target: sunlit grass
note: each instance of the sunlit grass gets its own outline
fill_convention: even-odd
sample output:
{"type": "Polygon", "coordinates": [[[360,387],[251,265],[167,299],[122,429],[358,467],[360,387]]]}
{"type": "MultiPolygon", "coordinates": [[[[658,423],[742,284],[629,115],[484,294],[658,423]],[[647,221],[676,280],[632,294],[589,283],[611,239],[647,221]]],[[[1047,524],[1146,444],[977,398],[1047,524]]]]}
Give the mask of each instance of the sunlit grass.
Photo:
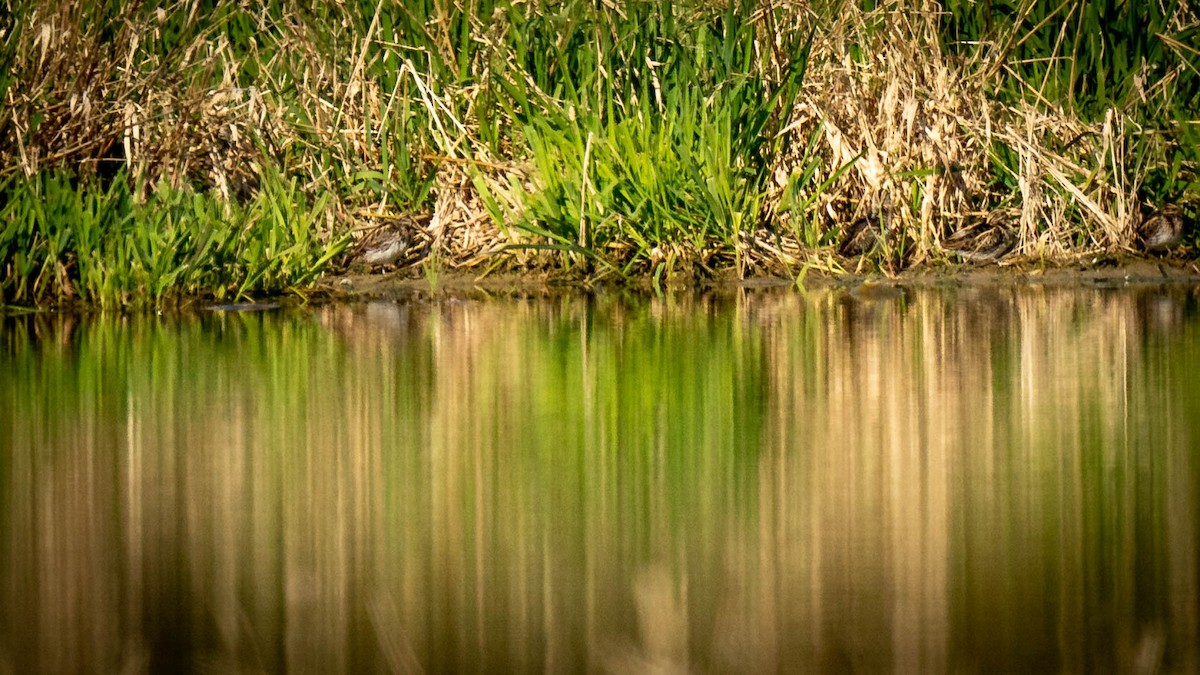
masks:
{"type": "Polygon", "coordinates": [[[13,225],[1,232],[4,302],[70,300],[137,305],[170,296],[259,294],[310,285],[320,271],[349,263],[344,238],[414,216],[424,229],[407,265],[551,270],[628,280],[763,274],[794,276],[811,269],[896,270],[949,259],[942,242],[973,219],[1011,211],[1016,257],[1052,260],[1133,250],[1137,225],[1157,207],[1178,203],[1193,221],[1200,215],[1200,53],[1194,48],[1200,20],[1190,5],[1038,0],[792,4],[768,0],[621,4],[427,0],[398,4],[366,2],[308,6],[280,0],[258,6],[215,0],[203,6],[11,2],[0,13],[0,181],[6,181],[0,207],[23,224],[42,208],[85,219],[69,237],[48,226],[13,225]],[[229,217],[246,254],[276,262],[231,265],[178,218],[200,207],[198,221],[229,217]],[[851,222],[862,217],[879,222],[879,244],[854,261],[836,254],[851,222]],[[114,219],[146,241],[135,250],[86,238],[121,231],[114,219]],[[80,194],[33,206],[50,181],[80,194]],[[176,246],[199,258],[146,257],[176,246]],[[181,206],[182,195],[200,195],[206,206],[181,206]],[[275,223],[262,232],[246,223],[275,223]]]}
{"type": "Polygon", "coordinates": [[[8,262],[0,289],[8,302],[26,304],[60,300],[77,300],[101,306],[161,305],[196,295],[232,299],[308,288],[347,243],[346,237],[318,238],[315,220],[324,214],[327,205],[321,199],[312,204],[294,183],[277,178],[267,181],[257,196],[244,205],[223,201],[214,195],[187,190],[159,190],[143,201],[135,200],[124,180],[115,180],[108,188],[79,186],[63,173],[46,173],[27,181],[12,181],[3,191],[3,205],[0,209],[0,258],[8,262]]]}

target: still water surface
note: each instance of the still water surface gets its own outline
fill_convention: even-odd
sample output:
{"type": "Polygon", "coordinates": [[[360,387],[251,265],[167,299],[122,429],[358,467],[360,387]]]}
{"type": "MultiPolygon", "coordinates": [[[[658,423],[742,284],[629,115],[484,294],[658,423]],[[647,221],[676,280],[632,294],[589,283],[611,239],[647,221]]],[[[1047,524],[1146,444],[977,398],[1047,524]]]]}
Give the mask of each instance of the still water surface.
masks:
{"type": "Polygon", "coordinates": [[[800,672],[1200,671],[1200,295],[1193,289],[1086,290],[1027,287],[919,290],[883,297],[841,292],[748,292],[655,300],[608,297],[358,305],[258,313],[212,312],[185,318],[9,318],[0,330],[0,673],[69,672],[800,672]]]}

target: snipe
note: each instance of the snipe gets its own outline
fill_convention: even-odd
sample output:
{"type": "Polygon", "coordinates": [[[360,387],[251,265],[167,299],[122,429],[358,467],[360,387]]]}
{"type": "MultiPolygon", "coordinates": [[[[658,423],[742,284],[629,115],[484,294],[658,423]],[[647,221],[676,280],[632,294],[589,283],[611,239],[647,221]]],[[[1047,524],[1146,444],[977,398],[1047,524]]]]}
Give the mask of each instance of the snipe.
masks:
{"type": "Polygon", "coordinates": [[[839,255],[849,258],[863,255],[871,251],[879,244],[881,231],[878,217],[867,216],[855,220],[846,230],[838,249],[839,255]]]}
{"type": "Polygon", "coordinates": [[[845,258],[858,259],[859,268],[868,263],[878,265],[880,269],[894,274],[907,266],[914,248],[914,243],[902,227],[890,229],[883,225],[878,217],[866,216],[853,221],[847,228],[838,247],[839,255],[845,258]]]}
{"type": "Polygon", "coordinates": [[[1144,250],[1150,252],[1167,250],[1177,245],[1182,240],[1184,225],[1184,218],[1183,211],[1178,205],[1168,203],[1141,222],[1137,228],[1137,239],[1144,250]]]}
{"type": "Polygon", "coordinates": [[[970,221],[953,233],[942,242],[942,248],[968,261],[981,263],[995,261],[1011,250],[1015,242],[1015,236],[1008,222],[1008,213],[1001,211],[995,211],[988,214],[987,218],[970,221]]]}
{"type": "Polygon", "coordinates": [[[401,264],[407,260],[421,241],[420,224],[417,219],[407,216],[392,219],[363,231],[363,236],[355,243],[351,257],[351,264],[364,265],[372,267],[378,267],[401,264]]]}

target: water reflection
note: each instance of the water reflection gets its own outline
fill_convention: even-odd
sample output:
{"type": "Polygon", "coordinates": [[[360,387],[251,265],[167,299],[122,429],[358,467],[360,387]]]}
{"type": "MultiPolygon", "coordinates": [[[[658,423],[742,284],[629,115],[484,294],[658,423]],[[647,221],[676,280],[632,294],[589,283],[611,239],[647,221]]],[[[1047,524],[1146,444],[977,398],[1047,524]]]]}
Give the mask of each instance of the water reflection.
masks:
{"type": "Polygon", "coordinates": [[[11,319],[0,339],[0,672],[404,672],[517,671],[671,672],[1099,670],[1189,672],[1200,670],[1200,472],[1196,426],[1200,416],[1200,332],[1196,292],[1187,289],[1097,290],[967,288],[894,294],[753,292],[643,302],[620,297],[328,307],[312,313],[216,313],[178,320],[11,319]]]}

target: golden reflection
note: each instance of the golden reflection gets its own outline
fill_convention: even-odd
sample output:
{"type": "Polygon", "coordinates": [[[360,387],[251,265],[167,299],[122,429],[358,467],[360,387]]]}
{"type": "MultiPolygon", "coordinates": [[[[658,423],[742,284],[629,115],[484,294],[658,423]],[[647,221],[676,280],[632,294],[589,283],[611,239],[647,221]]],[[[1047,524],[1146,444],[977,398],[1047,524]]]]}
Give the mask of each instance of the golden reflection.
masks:
{"type": "Polygon", "coordinates": [[[514,671],[673,672],[1083,670],[1190,673],[1200,669],[1200,472],[1194,452],[1200,396],[1189,373],[1200,372],[1196,294],[1182,289],[967,288],[886,293],[737,291],[732,297],[671,296],[646,302],[607,296],[531,301],[349,304],[307,314],[90,324],[65,321],[10,325],[5,332],[0,398],[0,672],[347,672],[514,671]]]}

